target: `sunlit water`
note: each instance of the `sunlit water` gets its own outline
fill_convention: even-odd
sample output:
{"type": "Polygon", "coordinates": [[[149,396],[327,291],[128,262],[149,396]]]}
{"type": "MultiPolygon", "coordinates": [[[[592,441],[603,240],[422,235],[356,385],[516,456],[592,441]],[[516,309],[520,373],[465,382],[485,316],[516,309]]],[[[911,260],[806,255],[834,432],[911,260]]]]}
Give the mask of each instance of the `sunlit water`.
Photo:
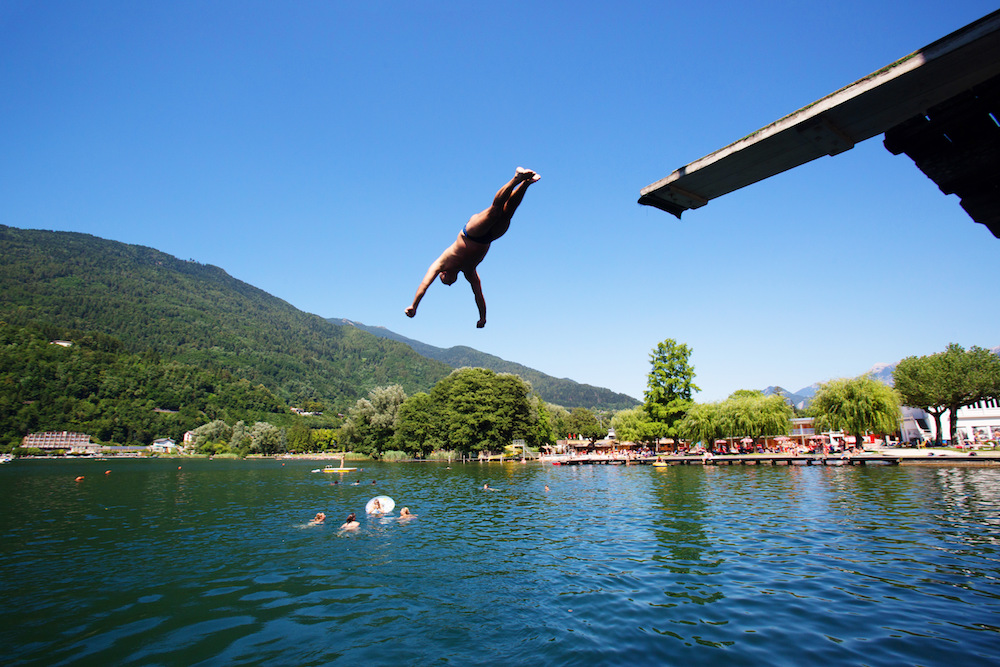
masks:
{"type": "Polygon", "coordinates": [[[536,464],[369,464],[333,486],[333,475],[310,473],[316,462],[158,461],[18,462],[0,467],[0,655],[4,664],[172,665],[451,664],[1000,665],[1000,469],[765,467],[558,467],[536,464]],[[380,493],[398,502],[391,518],[365,518],[354,534],[337,530],[346,515],[380,493]],[[329,515],[325,525],[305,525],[320,510],[329,515]],[[397,518],[404,504],[418,516],[406,523],[397,518]]]}

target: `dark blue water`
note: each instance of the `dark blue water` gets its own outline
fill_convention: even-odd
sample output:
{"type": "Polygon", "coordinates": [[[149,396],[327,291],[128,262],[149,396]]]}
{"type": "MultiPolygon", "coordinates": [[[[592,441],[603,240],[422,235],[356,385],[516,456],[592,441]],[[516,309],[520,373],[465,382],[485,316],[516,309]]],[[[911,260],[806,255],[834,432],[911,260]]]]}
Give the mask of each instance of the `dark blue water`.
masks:
{"type": "Polygon", "coordinates": [[[454,664],[983,665],[1000,663],[1000,469],[761,467],[559,467],[530,464],[363,464],[366,470],[344,476],[363,485],[332,485],[331,475],[310,473],[316,462],[108,461],[104,462],[17,462],[0,468],[0,655],[5,665],[454,664]],[[338,532],[343,517],[379,493],[398,501],[393,517],[362,520],[356,534],[338,532]],[[305,526],[318,510],[328,513],[326,525],[305,526]],[[397,519],[403,504],[419,516],[407,523],[397,519]]]}

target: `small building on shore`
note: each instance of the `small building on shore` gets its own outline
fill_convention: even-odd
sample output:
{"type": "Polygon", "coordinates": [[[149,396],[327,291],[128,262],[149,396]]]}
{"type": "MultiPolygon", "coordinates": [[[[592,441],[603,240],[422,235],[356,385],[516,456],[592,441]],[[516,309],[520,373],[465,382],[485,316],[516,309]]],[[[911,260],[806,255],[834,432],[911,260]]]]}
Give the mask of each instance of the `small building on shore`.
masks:
{"type": "Polygon", "coordinates": [[[175,454],[178,448],[176,443],[170,438],[159,438],[161,439],[154,440],[152,444],[149,448],[150,452],[165,454],[175,454]]]}

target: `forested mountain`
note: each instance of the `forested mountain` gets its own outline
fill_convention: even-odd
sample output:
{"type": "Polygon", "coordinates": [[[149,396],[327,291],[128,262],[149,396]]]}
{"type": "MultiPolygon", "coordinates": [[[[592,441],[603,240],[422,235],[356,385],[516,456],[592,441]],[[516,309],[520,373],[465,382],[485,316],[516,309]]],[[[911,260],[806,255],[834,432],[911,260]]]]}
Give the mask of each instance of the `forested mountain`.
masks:
{"type": "Polygon", "coordinates": [[[428,389],[452,370],[448,365],[422,357],[402,343],[375,337],[354,327],[336,326],[232,277],[217,267],[181,260],[150,248],[105,240],[86,234],[29,230],[0,226],[0,320],[15,326],[39,324],[110,336],[120,341],[125,353],[148,354],[262,386],[289,405],[312,400],[342,411],[375,386],[398,383],[409,393],[428,389]]]}
{"type": "MultiPolygon", "coordinates": [[[[38,431],[81,431],[100,441],[143,446],[158,437],[170,437],[179,443],[184,433],[212,419],[264,421],[290,426],[295,417],[264,385],[254,385],[245,379],[235,379],[227,371],[214,371],[162,359],[151,350],[138,355],[126,352],[121,342],[109,336],[62,329],[51,325],[16,326],[0,320],[0,447],[5,451],[18,443],[25,434],[38,431]]],[[[332,426],[337,420],[310,417],[315,426],[332,426]]]]}
{"type": "Polygon", "coordinates": [[[445,348],[436,347],[406,337],[382,327],[370,326],[342,318],[332,318],[328,321],[335,324],[360,328],[382,338],[399,341],[408,345],[425,357],[443,362],[454,368],[467,367],[486,368],[497,372],[515,374],[530,382],[534,390],[547,402],[566,407],[585,407],[600,410],[618,410],[631,408],[639,405],[639,401],[630,396],[613,392],[608,389],[579,383],[566,378],[558,379],[522,365],[464,346],[445,348]]]}
{"type": "Polygon", "coordinates": [[[374,387],[400,383],[407,394],[428,390],[458,366],[484,366],[500,372],[514,372],[529,380],[544,400],[568,407],[614,407],[635,405],[631,398],[566,380],[549,382],[538,372],[464,347],[444,361],[419,354],[407,343],[372,334],[355,325],[343,326],[301,311],[286,302],[234,278],[218,267],[182,260],[150,248],[105,240],[87,234],[17,229],[0,224],[0,320],[13,347],[0,368],[0,379],[12,385],[2,397],[8,417],[22,415],[7,425],[5,435],[37,429],[84,427],[103,439],[137,442],[150,435],[173,437],[203,419],[226,415],[233,421],[309,403],[321,403],[329,414],[343,413],[374,387]],[[81,344],[63,353],[38,347],[45,336],[77,339],[81,344]],[[66,409],[75,413],[59,423],[53,403],[59,396],[52,384],[68,388],[66,409]],[[152,409],[178,411],[179,417],[145,417],[152,409]],[[23,365],[26,353],[39,363],[23,365]],[[177,380],[168,387],[158,377],[177,380]],[[560,382],[576,391],[564,391],[560,382]]]}

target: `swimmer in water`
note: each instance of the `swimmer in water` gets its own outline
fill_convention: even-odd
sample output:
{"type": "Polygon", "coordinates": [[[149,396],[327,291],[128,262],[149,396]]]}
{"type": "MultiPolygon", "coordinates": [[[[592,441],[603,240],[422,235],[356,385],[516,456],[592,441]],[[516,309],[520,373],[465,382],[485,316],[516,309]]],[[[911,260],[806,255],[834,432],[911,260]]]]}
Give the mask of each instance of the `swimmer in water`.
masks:
{"type": "Polygon", "coordinates": [[[325,520],[325,514],[322,512],[320,512],[315,515],[314,519],[310,521],[310,525],[315,525],[323,523],[325,520]]]}
{"type": "Polygon", "coordinates": [[[492,490],[489,486],[487,482],[485,485],[484,483],[483,489],[484,491],[488,491],[492,490]]]}
{"type": "Polygon", "coordinates": [[[348,515],[344,524],[339,528],[342,530],[357,530],[360,524],[356,519],[356,515],[353,512],[348,515]]]}
{"type": "Polygon", "coordinates": [[[373,515],[383,515],[382,507],[380,502],[377,498],[372,501],[372,508],[369,513],[373,515]]]}
{"type": "Polygon", "coordinates": [[[416,517],[416,515],[411,513],[408,507],[403,507],[400,512],[400,520],[408,520],[416,517]]]}

